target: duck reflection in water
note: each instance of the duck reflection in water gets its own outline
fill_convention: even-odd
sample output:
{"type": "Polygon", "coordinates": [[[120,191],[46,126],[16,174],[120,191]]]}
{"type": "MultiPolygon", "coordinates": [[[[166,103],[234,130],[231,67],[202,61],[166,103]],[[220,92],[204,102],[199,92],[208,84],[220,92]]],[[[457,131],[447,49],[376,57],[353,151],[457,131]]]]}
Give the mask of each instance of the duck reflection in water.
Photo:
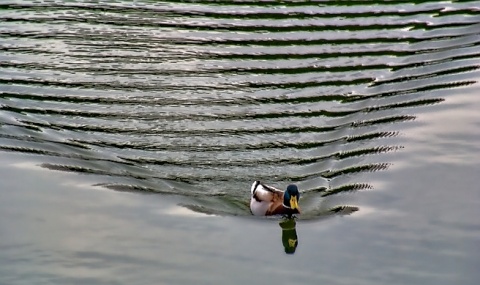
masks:
{"type": "Polygon", "coordinates": [[[282,242],[286,254],[294,254],[296,249],[298,245],[298,238],[296,230],[296,223],[294,218],[287,218],[282,220],[279,224],[282,229],[282,242]]]}

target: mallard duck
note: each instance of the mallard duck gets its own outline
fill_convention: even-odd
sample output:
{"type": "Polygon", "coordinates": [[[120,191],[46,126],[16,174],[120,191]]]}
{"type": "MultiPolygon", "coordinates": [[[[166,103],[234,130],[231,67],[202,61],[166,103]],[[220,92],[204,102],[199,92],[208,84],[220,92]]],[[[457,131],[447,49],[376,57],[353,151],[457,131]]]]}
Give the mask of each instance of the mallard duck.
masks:
{"type": "Polygon", "coordinates": [[[251,195],[250,208],[253,215],[259,216],[282,215],[286,215],[290,216],[293,214],[300,214],[300,209],[298,205],[298,201],[300,197],[300,194],[296,185],[289,185],[285,192],[271,186],[267,186],[259,181],[254,181],[251,187],[251,195]]]}

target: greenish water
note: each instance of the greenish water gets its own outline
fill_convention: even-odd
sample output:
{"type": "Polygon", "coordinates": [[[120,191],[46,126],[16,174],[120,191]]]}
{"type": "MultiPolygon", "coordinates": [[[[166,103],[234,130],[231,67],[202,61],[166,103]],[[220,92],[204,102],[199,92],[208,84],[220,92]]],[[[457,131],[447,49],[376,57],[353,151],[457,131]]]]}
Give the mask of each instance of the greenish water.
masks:
{"type": "Polygon", "coordinates": [[[217,283],[384,284],[479,284],[480,198],[476,178],[480,170],[479,59],[480,3],[476,1],[441,2],[435,1],[334,1],[324,2],[302,1],[163,1],[159,2],[8,1],[0,3],[0,284],[210,284],[217,283]],[[280,220],[252,218],[247,207],[250,184],[257,179],[281,188],[294,181],[302,191],[302,214],[295,226],[279,224],[280,220]],[[297,244],[294,254],[286,254],[285,246],[297,244]]]}

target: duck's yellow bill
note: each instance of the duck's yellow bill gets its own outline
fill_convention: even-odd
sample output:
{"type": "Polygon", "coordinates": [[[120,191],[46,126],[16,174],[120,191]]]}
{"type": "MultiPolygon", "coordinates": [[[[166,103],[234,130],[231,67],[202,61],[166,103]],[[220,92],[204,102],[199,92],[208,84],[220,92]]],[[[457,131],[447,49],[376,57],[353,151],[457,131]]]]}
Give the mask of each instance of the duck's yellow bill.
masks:
{"type": "Polygon", "coordinates": [[[296,196],[292,196],[290,200],[290,205],[291,209],[298,209],[299,206],[298,205],[297,197],[296,196]]]}

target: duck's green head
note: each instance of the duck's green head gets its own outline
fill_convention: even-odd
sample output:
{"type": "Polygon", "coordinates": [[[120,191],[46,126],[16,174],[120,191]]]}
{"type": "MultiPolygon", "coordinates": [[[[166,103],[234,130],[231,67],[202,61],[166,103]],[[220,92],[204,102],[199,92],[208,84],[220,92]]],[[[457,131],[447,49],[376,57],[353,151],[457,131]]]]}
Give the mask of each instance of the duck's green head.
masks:
{"type": "Polygon", "coordinates": [[[300,211],[298,204],[299,198],[300,198],[300,194],[298,189],[296,185],[292,184],[287,187],[287,189],[284,193],[284,200],[283,202],[284,206],[285,206],[294,210],[300,211]]]}

